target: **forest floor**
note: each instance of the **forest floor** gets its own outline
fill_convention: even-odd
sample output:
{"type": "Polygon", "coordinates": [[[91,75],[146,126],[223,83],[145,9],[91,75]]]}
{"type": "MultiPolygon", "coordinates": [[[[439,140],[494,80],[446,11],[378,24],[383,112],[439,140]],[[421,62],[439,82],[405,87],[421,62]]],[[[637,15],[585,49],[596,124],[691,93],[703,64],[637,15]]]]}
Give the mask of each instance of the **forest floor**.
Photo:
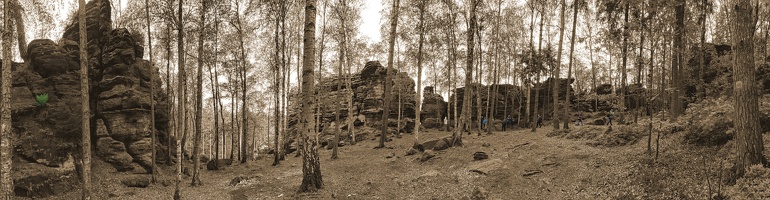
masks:
{"type": "MultiPolygon", "coordinates": [[[[235,164],[223,170],[202,172],[203,187],[189,187],[190,178],[185,176],[182,184],[182,199],[431,199],[470,199],[474,196],[486,196],[490,199],[707,199],[709,195],[724,194],[727,187],[719,183],[722,178],[720,165],[731,147],[701,147],[681,144],[681,134],[663,135],[660,144],[660,156],[655,162],[652,155],[647,155],[647,136],[642,135],[626,145],[596,145],[609,126],[571,126],[570,132],[556,137],[552,125],[545,125],[536,132],[521,128],[511,131],[496,131],[489,135],[463,135],[464,146],[433,152],[436,156],[424,162],[419,161],[422,153],[406,157],[405,152],[412,146],[414,139],[410,134],[386,143],[387,149],[374,149],[378,141],[368,140],[339,148],[339,159],[330,160],[331,150],[319,150],[324,189],[316,193],[304,194],[296,193],[302,178],[302,159],[291,154],[277,166],[272,166],[272,155],[244,164],[235,164]],[[487,153],[490,159],[474,161],[473,154],[480,151],[487,153]],[[230,184],[235,177],[241,177],[242,181],[230,184]]],[[[171,199],[174,189],[174,174],[170,174],[172,167],[161,175],[161,183],[144,188],[131,188],[120,185],[119,177],[106,170],[95,170],[95,175],[103,177],[95,185],[96,199],[171,199]]],[[[420,134],[421,141],[450,136],[449,132],[428,130],[420,134]]],[[[74,191],[58,198],[77,198],[78,193],[74,191]]],[[[765,144],[770,144],[770,135],[765,134],[765,144]]],[[[615,131],[622,131],[624,126],[615,126],[615,131]]],[[[770,155],[770,148],[766,148],[766,155],[770,155]]]]}

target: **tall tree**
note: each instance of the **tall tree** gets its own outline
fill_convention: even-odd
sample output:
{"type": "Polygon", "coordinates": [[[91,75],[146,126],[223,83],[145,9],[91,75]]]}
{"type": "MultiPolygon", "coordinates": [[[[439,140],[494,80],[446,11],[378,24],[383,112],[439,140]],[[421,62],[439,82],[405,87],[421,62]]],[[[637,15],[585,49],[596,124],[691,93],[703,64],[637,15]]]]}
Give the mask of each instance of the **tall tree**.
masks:
{"type": "Polygon", "coordinates": [[[736,171],[739,176],[743,175],[746,169],[752,165],[766,163],[763,153],[764,145],[763,147],[762,133],[759,120],[758,97],[757,87],[755,83],[756,79],[756,73],[754,59],[754,36],[756,28],[756,11],[752,7],[750,0],[738,0],[733,2],[734,11],[733,34],[733,42],[736,46],[733,56],[734,90],[733,88],[736,129],[736,138],[737,150],[736,171]]]}
{"type": "MultiPolygon", "coordinates": [[[[639,30],[639,37],[640,35],[639,45],[637,57],[637,73],[635,79],[635,85],[642,86],[641,82],[643,78],[642,73],[644,68],[643,57],[643,53],[645,41],[646,37],[644,29],[646,28],[646,22],[647,18],[645,15],[644,3],[642,3],[639,9],[635,12],[639,12],[639,23],[640,21],[639,30]]],[[[639,99],[643,98],[637,93],[633,95],[634,97],[630,103],[633,103],[636,110],[634,113],[634,123],[637,123],[640,112],[642,111],[639,99]]]]}
{"type": "MultiPolygon", "coordinates": [[[[532,110],[534,111],[531,117],[531,131],[536,132],[537,127],[539,119],[542,119],[542,116],[538,115],[539,103],[539,97],[540,91],[539,93],[540,71],[541,65],[545,64],[544,60],[539,61],[534,61],[533,65],[535,72],[534,91],[533,89],[534,95],[534,102],[532,110]]],[[[539,30],[538,46],[537,51],[538,57],[541,57],[544,55],[542,51],[542,42],[543,28],[545,12],[545,2],[541,2],[540,7],[538,11],[540,15],[539,30]]],[[[540,59],[536,58],[534,59],[540,59]]]]}
{"type": "Polygon", "coordinates": [[[377,148],[384,148],[386,144],[384,144],[387,139],[390,110],[390,105],[392,101],[392,79],[391,74],[393,71],[394,49],[396,37],[398,20],[399,12],[399,0],[393,0],[393,5],[391,11],[391,20],[389,38],[388,61],[386,73],[385,77],[384,90],[384,103],[382,116],[381,121],[381,131],[379,145],[377,148]]]}
{"type": "MultiPolygon", "coordinates": [[[[184,60],[185,56],[184,45],[184,33],[183,10],[183,0],[180,0],[178,6],[178,18],[176,26],[178,33],[177,38],[178,50],[177,48],[178,58],[178,69],[177,102],[177,126],[176,124],[177,137],[183,133],[183,128],[186,133],[186,106],[187,103],[185,94],[186,78],[184,67],[184,60]]],[[[180,192],[181,174],[184,146],[184,142],[177,140],[178,151],[177,160],[177,175],[174,196],[174,200],[180,200],[180,192]]]]}
{"type": "Polygon", "coordinates": [[[449,74],[449,85],[447,93],[449,98],[451,98],[452,105],[447,107],[447,114],[452,113],[451,120],[446,120],[451,123],[446,124],[448,131],[449,127],[453,127],[452,136],[455,139],[461,137],[459,125],[460,125],[458,116],[457,93],[456,95],[457,87],[456,76],[457,54],[457,40],[455,32],[456,15],[454,2],[449,0],[443,0],[443,2],[447,7],[448,14],[446,16],[446,24],[447,28],[444,29],[446,41],[448,41],[447,50],[447,61],[448,63],[447,74],[449,74]]]}
{"type": "Polygon", "coordinates": [[[421,121],[421,108],[422,92],[419,91],[422,89],[422,73],[423,51],[423,46],[425,35],[425,9],[427,2],[425,1],[419,1],[418,5],[419,13],[419,25],[418,29],[419,33],[417,65],[417,91],[415,115],[415,126],[414,130],[415,140],[415,145],[419,143],[419,132],[421,121]]]}
{"type": "Polygon", "coordinates": [[[153,57],[152,47],[151,24],[151,20],[149,8],[149,0],[145,0],[145,7],[147,27],[148,45],[148,53],[151,71],[153,73],[150,77],[150,89],[151,123],[151,170],[151,182],[153,183],[157,182],[157,172],[155,163],[156,159],[156,152],[155,145],[156,141],[155,118],[155,91],[155,76],[154,72],[156,71],[154,66],[153,57]]]}
{"type": "Polygon", "coordinates": [[[683,74],[682,66],[684,62],[684,47],[683,43],[685,32],[685,10],[686,0],[678,2],[674,9],[675,15],[675,33],[673,41],[673,49],[671,77],[670,83],[673,89],[671,95],[671,100],[670,104],[671,108],[671,120],[675,120],[684,110],[683,102],[683,82],[680,78],[683,74]]]}
{"type": "MultiPolygon", "coordinates": [[[[462,128],[466,128],[470,130],[471,121],[472,93],[473,88],[471,86],[474,64],[473,66],[474,54],[474,30],[476,30],[477,20],[476,14],[476,10],[478,5],[478,0],[470,0],[469,13],[469,20],[467,32],[467,41],[466,45],[467,47],[466,68],[465,87],[462,112],[462,128]]],[[[463,134],[457,134],[460,136],[463,134]]]]}
{"type": "Polygon", "coordinates": [[[200,25],[199,23],[200,33],[198,39],[198,49],[196,87],[195,120],[195,133],[194,137],[193,160],[193,171],[191,183],[191,186],[198,186],[202,185],[200,178],[200,162],[202,139],[202,99],[202,78],[204,61],[203,56],[204,52],[205,24],[206,18],[207,0],[201,0],[200,15],[200,25]]]}
{"type": "Polygon", "coordinates": [[[80,58],[80,67],[81,99],[81,128],[82,168],[81,179],[82,177],[82,199],[87,200],[91,199],[91,182],[90,178],[91,174],[91,165],[90,158],[91,160],[90,119],[89,91],[88,74],[87,34],[85,0],[79,0],[79,30],[80,40],[79,44],[80,58]]]}
{"type": "Polygon", "coordinates": [[[214,31],[214,51],[213,62],[207,66],[209,66],[209,71],[211,86],[212,93],[214,103],[213,103],[214,112],[213,110],[214,118],[214,146],[215,150],[214,159],[214,168],[219,169],[220,149],[220,136],[219,134],[220,130],[220,126],[219,122],[221,106],[219,87],[218,74],[216,68],[218,64],[219,26],[219,9],[217,4],[214,9],[215,30],[214,31]],[[212,64],[214,68],[214,72],[212,75],[212,64]]]}
{"type": "MultiPolygon", "coordinates": [[[[241,163],[246,163],[248,155],[247,148],[248,138],[247,134],[248,130],[248,121],[247,92],[248,88],[247,85],[247,81],[248,69],[246,61],[246,49],[244,44],[245,40],[244,36],[245,32],[245,27],[240,14],[236,14],[236,22],[237,24],[236,29],[238,33],[240,56],[241,76],[241,108],[242,114],[241,118],[242,122],[240,137],[241,137],[240,144],[240,151],[239,156],[241,159],[241,163]]],[[[236,9],[240,11],[240,3],[236,3],[236,9]]]]}
{"type": "MultiPolygon", "coordinates": [[[[171,57],[171,37],[172,27],[168,26],[165,31],[166,35],[164,48],[166,48],[166,83],[167,93],[166,93],[169,106],[168,107],[168,113],[171,115],[167,123],[167,127],[169,127],[167,141],[167,156],[169,159],[167,163],[168,165],[172,165],[174,161],[171,161],[172,155],[171,147],[172,149],[171,137],[170,137],[172,129],[178,129],[174,126],[175,122],[175,117],[173,106],[175,102],[173,98],[173,89],[171,86],[171,73],[170,69],[171,57]]],[[[175,130],[174,132],[174,137],[177,137],[175,130]]]]}
{"type": "Polygon", "coordinates": [[[12,142],[13,134],[11,124],[12,123],[10,102],[11,98],[12,70],[11,41],[12,29],[10,15],[11,10],[9,1],[4,1],[3,10],[2,46],[2,83],[0,91],[2,98],[0,104],[0,124],[2,124],[0,128],[0,186],[1,198],[6,199],[10,199],[14,196],[13,185],[13,180],[11,176],[12,164],[12,142]]]}
{"type": "MultiPolygon", "coordinates": [[[[701,11],[698,17],[698,21],[697,21],[700,31],[699,35],[700,39],[699,46],[701,52],[699,56],[699,63],[697,73],[698,80],[696,84],[696,99],[701,100],[704,94],[703,70],[705,67],[705,51],[704,43],[705,44],[706,25],[705,27],[707,4],[707,0],[702,0],[698,5],[701,11]]],[[[641,52],[641,46],[640,49],[641,52]]]]}
{"type": "Polygon", "coordinates": [[[624,11],[624,23],[622,35],[623,42],[622,43],[622,58],[621,71],[620,73],[621,77],[619,101],[618,123],[624,120],[624,114],[626,109],[625,96],[628,90],[627,85],[627,64],[629,44],[628,39],[630,34],[629,31],[629,25],[630,27],[629,21],[630,3],[626,0],[624,11]]]}
{"type": "MultiPolygon", "coordinates": [[[[490,125],[493,125],[498,108],[499,100],[498,101],[499,85],[500,73],[499,73],[501,54],[500,50],[501,46],[500,42],[501,38],[500,31],[501,27],[502,7],[502,0],[498,0],[497,5],[497,13],[495,16],[495,24],[493,30],[494,30],[492,43],[494,51],[493,80],[492,86],[488,87],[488,95],[488,99],[491,94],[491,100],[486,102],[491,105],[491,109],[488,109],[487,116],[490,116],[490,125]]],[[[492,134],[492,128],[487,128],[487,134],[492,134]]],[[[505,116],[506,116],[504,111],[503,114],[502,119],[506,119],[505,116]]],[[[505,108],[502,110],[506,111],[505,108]]]]}
{"type": "Polygon", "coordinates": [[[564,110],[562,118],[563,122],[563,129],[569,129],[569,116],[571,108],[570,107],[571,102],[570,98],[570,94],[571,90],[569,88],[569,83],[572,76],[572,70],[574,58],[573,56],[574,52],[574,46],[576,38],[576,23],[578,19],[577,17],[579,8],[583,2],[582,0],[573,0],[573,11],[572,30],[570,42],[570,47],[567,82],[568,80],[568,88],[565,88],[566,94],[564,105],[564,110]]]}
{"type": "MultiPolygon", "coordinates": [[[[535,15],[535,9],[536,5],[535,5],[534,1],[530,1],[527,3],[530,10],[530,20],[529,29],[530,27],[529,41],[528,62],[529,68],[534,68],[534,30],[535,24],[534,26],[536,16],[535,15]]],[[[531,108],[530,110],[532,100],[531,96],[532,94],[530,76],[530,72],[528,69],[524,76],[522,81],[526,86],[527,90],[526,95],[526,102],[525,115],[524,120],[519,120],[518,119],[519,123],[523,123],[531,126],[532,122],[530,120],[533,118],[531,114],[531,108]]],[[[518,116],[521,118],[521,115],[518,116]]]]}
{"type": "MultiPolygon", "coordinates": [[[[554,103],[553,107],[553,126],[555,130],[559,129],[559,120],[557,116],[559,116],[559,104],[560,68],[562,59],[563,43],[565,24],[565,16],[566,4],[565,0],[560,1],[561,6],[560,11],[559,39],[558,48],[557,59],[557,63],[553,68],[553,72],[554,78],[552,83],[553,85],[553,99],[554,103]]],[[[568,120],[568,116],[563,115],[565,126],[566,128],[568,120]]]]}
{"type": "MultiPolygon", "coordinates": [[[[352,80],[351,65],[349,49],[348,48],[348,44],[347,42],[343,44],[343,47],[346,59],[347,74],[346,83],[347,93],[348,113],[347,128],[348,134],[351,138],[351,144],[356,144],[357,141],[355,132],[353,131],[354,127],[354,120],[352,119],[353,113],[353,101],[352,80]]],[[[349,40],[348,36],[347,31],[343,33],[344,42],[349,40]]],[[[345,0],[343,0],[345,6],[347,5],[345,0]]],[[[345,27],[343,27],[343,30],[347,30],[345,27]]],[[[347,12],[345,12],[345,16],[347,16],[347,12]]]]}
{"type": "Polygon", "coordinates": [[[304,43],[302,81],[302,89],[301,93],[302,103],[301,102],[302,115],[300,123],[303,137],[302,155],[303,159],[303,177],[302,182],[299,188],[299,192],[313,192],[322,188],[323,183],[320,166],[320,161],[317,150],[317,144],[313,139],[316,134],[313,127],[313,112],[314,78],[314,68],[315,42],[316,0],[305,0],[304,34],[303,39],[304,43]]]}
{"type": "MultiPolygon", "coordinates": [[[[325,43],[326,39],[328,16],[327,17],[328,9],[328,0],[323,0],[323,7],[321,27],[321,32],[320,41],[318,44],[317,50],[319,55],[318,58],[318,69],[317,82],[321,82],[323,78],[324,54],[326,47],[325,43]]],[[[320,94],[315,97],[315,117],[316,115],[315,122],[315,131],[319,132],[321,129],[321,122],[320,124],[321,116],[319,113],[321,112],[320,94]]]]}
{"type": "MultiPolygon", "coordinates": [[[[338,63],[338,77],[336,80],[337,87],[337,91],[339,94],[342,90],[343,65],[345,65],[346,49],[345,50],[346,42],[346,26],[347,8],[347,4],[345,0],[340,0],[336,8],[336,12],[339,18],[339,22],[341,27],[339,32],[338,63]]],[[[338,150],[341,132],[340,125],[341,124],[340,120],[341,104],[337,103],[335,111],[335,135],[333,143],[333,150],[331,158],[336,160],[338,157],[338,150]]],[[[351,107],[348,107],[348,110],[351,110],[351,107]]],[[[351,126],[348,126],[348,129],[351,129],[351,126]]],[[[337,95],[338,99],[341,95],[337,95]]],[[[348,115],[349,118],[353,115],[348,115]]]]}
{"type": "Polygon", "coordinates": [[[280,1],[280,3],[277,3],[276,8],[274,8],[274,12],[279,13],[275,19],[274,40],[276,49],[274,53],[273,82],[273,89],[275,101],[274,108],[274,129],[275,133],[274,144],[275,145],[273,166],[280,164],[280,160],[283,160],[283,154],[281,142],[281,136],[280,132],[281,128],[281,104],[281,100],[279,96],[280,90],[280,80],[279,76],[282,64],[284,63],[282,57],[281,59],[282,46],[280,42],[279,30],[282,19],[285,19],[286,11],[286,1],[280,1]]]}

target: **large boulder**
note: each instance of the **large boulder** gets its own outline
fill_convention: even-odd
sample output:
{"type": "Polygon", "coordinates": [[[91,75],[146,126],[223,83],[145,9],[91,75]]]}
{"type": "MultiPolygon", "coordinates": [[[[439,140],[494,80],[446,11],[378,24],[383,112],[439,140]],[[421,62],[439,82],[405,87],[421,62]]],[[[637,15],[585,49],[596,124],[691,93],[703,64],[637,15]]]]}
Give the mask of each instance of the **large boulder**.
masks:
{"type": "Polygon", "coordinates": [[[28,45],[28,57],[30,60],[30,67],[44,78],[69,72],[76,71],[79,69],[79,64],[67,55],[63,53],[60,46],[54,42],[48,39],[40,39],[34,40],[28,45]]]}
{"type": "Polygon", "coordinates": [[[444,99],[442,96],[434,91],[434,87],[430,86],[424,88],[423,95],[423,101],[421,107],[421,121],[433,118],[439,121],[443,121],[447,114],[448,103],[444,99]]]}
{"type": "Polygon", "coordinates": [[[110,137],[100,137],[97,141],[96,147],[98,155],[103,158],[107,162],[113,164],[118,171],[126,171],[133,170],[133,166],[131,166],[132,160],[133,162],[133,157],[126,152],[125,144],[119,141],[115,140],[110,137]]]}
{"type": "Polygon", "coordinates": [[[66,172],[51,171],[51,172],[44,173],[28,176],[14,180],[14,191],[16,196],[30,198],[34,199],[39,198],[54,197],[74,190],[78,188],[78,179],[76,174],[72,173],[72,171],[66,172]]]}
{"type": "Polygon", "coordinates": [[[429,129],[434,128],[438,128],[442,126],[442,122],[438,121],[438,119],[436,118],[426,118],[428,119],[424,119],[424,121],[420,123],[423,127],[429,129]]]}

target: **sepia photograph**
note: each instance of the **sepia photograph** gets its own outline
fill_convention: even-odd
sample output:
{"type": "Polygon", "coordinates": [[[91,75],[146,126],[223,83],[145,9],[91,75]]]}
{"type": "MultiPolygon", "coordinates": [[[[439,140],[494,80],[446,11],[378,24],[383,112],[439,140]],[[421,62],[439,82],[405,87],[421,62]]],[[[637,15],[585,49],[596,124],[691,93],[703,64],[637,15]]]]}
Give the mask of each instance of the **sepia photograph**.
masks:
{"type": "Polygon", "coordinates": [[[0,67],[0,200],[263,200],[280,199],[581,200],[603,199],[620,200],[770,200],[770,4],[770,0],[0,0],[0,67]]]}

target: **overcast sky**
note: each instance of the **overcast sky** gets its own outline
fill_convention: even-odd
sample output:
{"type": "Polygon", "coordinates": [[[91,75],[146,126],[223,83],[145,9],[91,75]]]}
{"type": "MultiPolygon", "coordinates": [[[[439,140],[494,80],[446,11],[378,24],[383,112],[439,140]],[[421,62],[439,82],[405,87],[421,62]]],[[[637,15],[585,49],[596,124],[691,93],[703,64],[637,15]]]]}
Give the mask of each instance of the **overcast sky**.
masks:
{"type": "Polygon", "coordinates": [[[380,31],[380,27],[381,17],[380,12],[383,8],[381,0],[365,0],[365,7],[362,12],[362,24],[359,28],[359,32],[366,38],[368,38],[369,44],[375,43],[381,39],[380,31]]]}

